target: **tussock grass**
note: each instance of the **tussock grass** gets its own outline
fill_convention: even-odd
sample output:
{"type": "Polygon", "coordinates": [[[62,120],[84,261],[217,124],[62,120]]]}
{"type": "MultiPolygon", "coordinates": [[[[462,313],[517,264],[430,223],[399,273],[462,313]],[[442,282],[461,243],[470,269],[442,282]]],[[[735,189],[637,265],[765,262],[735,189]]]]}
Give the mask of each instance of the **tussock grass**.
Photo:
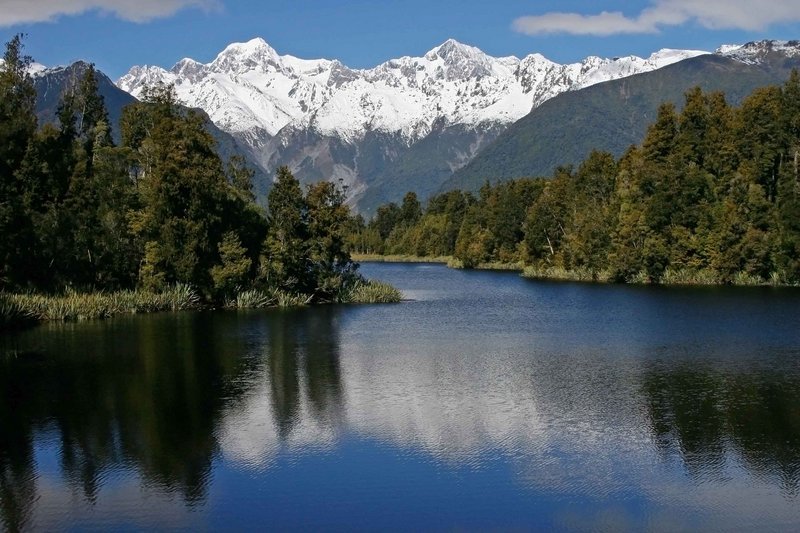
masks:
{"type": "MultiPolygon", "coordinates": [[[[704,286],[721,285],[746,286],[797,286],[797,283],[787,283],[785,274],[778,272],[773,272],[768,279],[743,272],[739,272],[729,279],[722,279],[715,272],[705,269],[698,270],[692,269],[675,269],[667,268],[660,277],[654,280],[644,271],[639,272],[625,279],[624,283],[633,284],[690,285],[704,286]]],[[[592,271],[580,268],[571,269],[555,266],[544,267],[538,266],[528,266],[523,270],[522,277],[537,279],[590,282],[612,282],[616,280],[610,271],[592,271]]]]}
{"type": "Polygon", "coordinates": [[[523,263],[519,262],[514,263],[504,262],[488,262],[484,263],[479,263],[474,269],[481,270],[513,271],[523,271],[525,267],[523,263]]]}
{"type": "Polygon", "coordinates": [[[260,309],[278,307],[297,307],[307,305],[312,301],[311,296],[304,294],[294,294],[278,289],[269,289],[265,291],[257,289],[251,289],[238,292],[234,298],[230,299],[225,302],[225,307],[231,309],[260,309]]]}
{"type": "Polygon", "coordinates": [[[651,277],[644,271],[640,271],[633,275],[629,278],[625,279],[625,282],[631,284],[648,284],[652,283],[651,277]]]}
{"type": "Polygon", "coordinates": [[[273,292],[277,307],[298,307],[307,305],[311,303],[312,296],[304,294],[294,294],[281,290],[277,290],[273,292]]]}
{"type": "Polygon", "coordinates": [[[378,303],[394,303],[402,301],[402,295],[399,290],[387,283],[372,280],[357,281],[342,297],[342,303],[359,303],[363,304],[378,303]]]}
{"type": "Polygon", "coordinates": [[[384,255],[378,254],[354,254],[350,255],[355,262],[376,262],[399,263],[407,262],[414,263],[437,263],[448,264],[453,258],[449,256],[419,256],[413,255],[391,254],[384,255]]]}
{"type": "Polygon", "coordinates": [[[4,331],[22,328],[36,322],[36,318],[18,302],[14,300],[7,294],[0,294],[0,331],[4,331]]]}
{"type": "Polygon", "coordinates": [[[158,293],[143,291],[122,291],[110,293],[81,293],[70,291],[60,295],[26,294],[4,294],[3,299],[28,316],[39,321],[76,321],[105,318],[120,314],[130,314],[163,311],[179,311],[199,308],[200,298],[192,288],[187,285],[178,284],[158,293]]]}
{"type": "Polygon", "coordinates": [[[597,282],[607,282],[611,280],[611,274],[607,271],[595,271],[584,268],[568,269],[558,266],[549,266],[545,267],[533,266],[529,266],[524,268],[522,275],[524,277],[534,279],[542,279],[568,281],[597,282]]]}
{"type": "Polygon", "coordinates": [[[267,294],[257,289],[253,289],[238,292],[234,298],[226,301],[225,306],[226,308],[235,309],[260,309],[274,306],[276,302],[274,298],[267,294]]]}
{"type": "Polygon", "coordinates": [[[721,283],[718,277],[712,270],[677,269],[667,268],[662,274],[659,281],[661,284],[672,285],[712,285],[721,283]]]}
{"type": "Polygon", "coordinates": [[[450,257],[446,264],[448,268],[457,269],[464,269],[465,265],[463,261],[454,257],[450,257]]]}
{"type": "Polygon", "coordinates": [[[734,276],[731,282],[734,285],[755,286],[768,284],[760,276],[754,275],[749,274],[744,272],[737,272],[734,276]]]}

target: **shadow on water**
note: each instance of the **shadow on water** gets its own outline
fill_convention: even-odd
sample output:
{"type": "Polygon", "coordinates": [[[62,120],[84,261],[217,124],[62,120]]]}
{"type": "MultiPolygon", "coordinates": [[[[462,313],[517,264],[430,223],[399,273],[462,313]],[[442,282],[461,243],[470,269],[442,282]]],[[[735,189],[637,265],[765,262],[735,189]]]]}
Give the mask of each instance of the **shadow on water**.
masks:
{"type": "Polygon", "coordinates": [[[736,460],[753,476],[778,485],[786,497],[797,497],[800,487],[800,376],[761,369],[743,369],[733,372],[703,366],[683,364],[675,368],[662,368],[654,364],[645,371],[643,386],[650,423],[657,448],[664,459],[677,453],[690,475],[700,480],[722,480],[727,461],[736,460]]]}

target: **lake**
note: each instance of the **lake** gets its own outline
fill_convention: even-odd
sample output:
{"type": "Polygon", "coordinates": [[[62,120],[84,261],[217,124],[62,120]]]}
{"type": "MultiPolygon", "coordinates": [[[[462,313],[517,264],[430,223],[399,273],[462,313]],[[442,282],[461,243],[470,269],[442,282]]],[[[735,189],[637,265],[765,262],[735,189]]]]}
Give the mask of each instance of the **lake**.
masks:
{"type": "Polygon", "coordinates": [[[362,272],[400,287],[408,301],[391,305],[329,306],[286,311],[212,312],[149,315],[75,324],[47,324],[1,342],[24,355],[0,357],[0,525],[9,530],[269,529],[382,530],[522,529],[593,530],[798,530],[800,516],[800,290],[764,288],[676,288],[537,282],[510,273],[462,271],[424,264],[364,264],[362,272]]]}

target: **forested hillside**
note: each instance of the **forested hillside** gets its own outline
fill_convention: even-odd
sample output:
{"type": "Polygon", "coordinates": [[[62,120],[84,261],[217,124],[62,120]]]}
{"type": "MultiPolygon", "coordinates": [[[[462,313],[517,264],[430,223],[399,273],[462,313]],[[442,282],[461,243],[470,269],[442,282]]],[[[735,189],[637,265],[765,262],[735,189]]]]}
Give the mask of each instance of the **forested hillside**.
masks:
{"type": "Polygon", "coordinates": [[[367,253],[411,254],[421,256],[452,256],[465,268],[491,262],[524,263],[530,276],[603,280],[678,283],[799,283],[800,275],[800,77],[795,70],[784,85],[756,89],[737,107],[730,106],[721,92],[687,91],[681,113],[670,103],[662,104],[642,143],[629,149],[620,158],[595,150],[577,168],[562,165],[549,179],[529,178],[481,187],[478,195],[456,190],[431,197],[424,212],[414,195],[407,195],[402,205],[385,204],[368,224],[360,223],[349,238],[355,250],[367,253]]]}
{"type": "Polygon", "coordinates": [[[712,54],[691,58],[657,70],[603,83],[577,91],[563,93],[546,102],[512,125],[478,153],[470,162],[447,180],[442,190],[459,189],[476,191],[486,179],[493,182],[529,176],[549,176],[562,164],[579,164],[594,150],[606,151],[619,158],[631,145],[642,143],[648,125],[654,121],[660,103],[670,101],[680,108],[683,103],[683,94],[692,87],[700,87],[706,92],[723,91],[729,103],[739,105],[746,96],[759,87],[783,83],[788,77],[792,69],[800,67],[800,55],[775,49],[769,41],[745,45],[741,50],[746,51],[748,60],[712,54]]]}

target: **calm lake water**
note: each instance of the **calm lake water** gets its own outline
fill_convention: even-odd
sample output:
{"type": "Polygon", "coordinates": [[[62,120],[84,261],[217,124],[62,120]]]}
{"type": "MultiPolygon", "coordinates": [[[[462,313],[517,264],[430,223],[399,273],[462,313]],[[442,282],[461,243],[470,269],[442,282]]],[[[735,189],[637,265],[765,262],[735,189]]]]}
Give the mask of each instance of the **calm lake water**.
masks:
{"type": "Polygon", "coordinates": [[[434,265],[366,264],[364,274],[396,284],[410,301],[395,305],[323,307],[293,311],[164,314],[67,325],[46,325],[4,342],[27,354],[20,357],[0,356],[0,529],[219,529],[446,530],[456,529],[661,530],[797,530],[800,526],[800,291],[791,289],[634,287],[535,282],[507,273],[457,271],[434,265]]]}

